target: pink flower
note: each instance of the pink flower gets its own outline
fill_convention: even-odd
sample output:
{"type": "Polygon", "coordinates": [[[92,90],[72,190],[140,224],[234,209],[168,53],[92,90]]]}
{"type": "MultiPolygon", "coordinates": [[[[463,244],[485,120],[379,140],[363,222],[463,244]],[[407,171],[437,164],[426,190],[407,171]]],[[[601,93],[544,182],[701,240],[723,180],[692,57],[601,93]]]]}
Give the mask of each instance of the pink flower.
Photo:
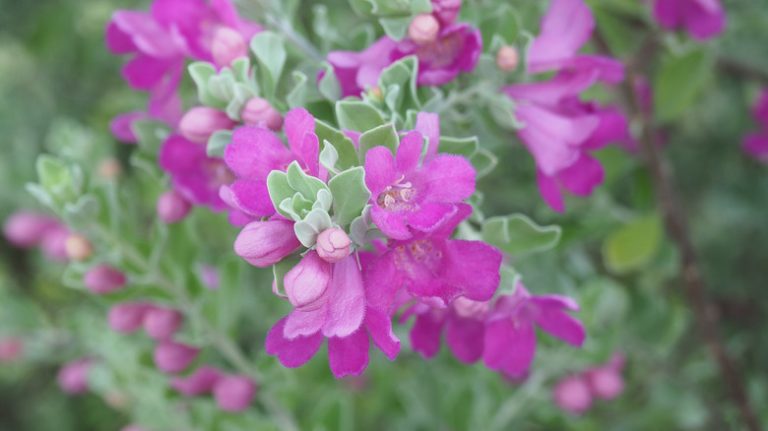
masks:
{"type": "Polygon", "coordinates": [[[295,236],[293,228],[294,222],[282,219],[277,218],[267,221],[254,221],[245,226],[238,236],[234,244],[234,252],[256,267],[268,267],[278,262],[298,249],[301,244],[295,236]]]}
{"type": "Polygon", "coordinates": [[[215,383],[224,375],[217,368],[209,366],[201,366],[189,375],[185,377],[173,377],[170,383],[171,387],[180,393],[186,396],[194,396],[204,394],[213,390],[215,383]]]}
{"type": "Polygon", "coordinates": [[[30,211],[17,211],[7,218],[3,226],[3,233],[6,239],[11,243],[19,247],[28,248],[39,246],[44,240],[47,234],[61,226],[61,223],[53,217],[43,214],[30,211]]]}
{"type": "Polygon", "coordinates": [[[542,32],[532,43],[527,60],[529,72],[560,71],[549,81],[510,85],[503,90],[516,103],[516,116],[524,126],[518,133],[525,146],[532,154],[536,163],[539,188],[545,201],[556,211],[564,211],[563,189],[579,196],[588,196],[603,180],[604,175],[601,164],[588,153],[603,147],[613,141],[630,139],[626,119],[618,110],[580,101],[580,93],[600,80],[615,84],[623,79],[623,66],[618,61],[603,57],[577,54],[578,50],[589,38],[594,27],[594,19],[582,0],[554,0],[542,23],[542,32]]]}
{"type": "Polygon", "coordinates": [[[85,392],[89,389],[88,384],[88,374],[93,364],[92,360],[88,358],[83,358],[65,364],[60,370],[57,377],[58,384],[63,391],[69,394],[81,394],[85,392]]]}
{"type": "Polygon", "coordinates": [[[19,338],[15,337],[5,337],[0,340],[0,363],[12,362],[18,359],[23,355],[24,345],[23,341],[19,338]]]}
{"type": "Polygon", "coordinates": [[[67,227],[60,223],[59,225],[50,230],[46,231],[44,236],[40,245],[41,249],[46,257],[51,260],[57,262],[65,262],[69,260],[66,244],[71,235],[71,233],[67,227]]]}
{"type": "Polygon", "coordinates": [[[592,395],[588,384],[585,378],[581,375],[574,375],[563,379],[557,384],[553,392],[553,397],[556,404],[565,411],[574,414],[581,414],[590,408],[592,404],[592,395]]]}
{"type": "Polygon", "coordinates": [[[174,134],[167,138],[160,149],[159,164],[171,177],[174,188],[185,199],[193,204],[206,206],[215,211],[221,211],[228,208],[219,196],[219,187],[232,181],[232,175],[222,160],[207,155],[205,145],[191,142],[179,135],[174,134]]]}
{"type": "Polygon", "coordinates": [[[654,16],[661,26],[669,30],[683,28],[694,38],[701,41],[709,39],[718,35],[724,30],[726,22],[725,12],[719,0],[655,0],[653,7],[654,16]]]}
{"type": "Polygon", "coordinates": [[[100,264],[89,269],[84,276],[84,283],[86,288],[92,292],[98,294],[104,294],[116,291],[122,289],[125,285],[127,281],[126,276],[119,270],[107,264],[100,264]]]}
{"type": "Polygon", "coordinates": [[[179,373],[188,367],[195,359],[199,353],[199,349],[188,345],[173,341],[162,341],[155,348],[153,356],[155,364],[160,371],[172,374],[179,373]]]}
{"type": "Polygon", "coordinates": [[[176,124],[180,115],[181,103],[177,91],[184,69],[185,58],[207,61],[215,61],[213,50],[216,32],[223,29],[235,32],[245,40],[249,40],[256,33],[260,31],[260,27],[239,17],[234,7],[229,0],[211,0],[209,4],[202,0],[155,0],[149,12],[122,10],[115,12],[106,30],[106,44],[112,53],[120,55],[131,55],[131,59],[123,69],[123,76],[133,88],[150,92],[149,116],[165,121],[172,125],[176,124]]]}
{"type": "Polygon", "coordinates": [[[220,409],[224,411],[233,412],[238,412],[246,410],[252,401],[256,391],[256,386],[251,379],[245,376],[233,375],[227,375],[219,378],[214,385],[213,390],[214,397],[220,409]]]}
{"type": "Polygon", "coordinates": [[[179,193],[174,190],[169,190],[161,195],[157,200],[156,209],[157,214],[161,221],[169,224],[176,223],[184,219],[188,214],[191,209],[190,203],[179,193]]]}
{"type": "Polygon", "coordinates": [[[324,179],[327,174],[319,164],[319,142],[315,130],[315,120],[309,112],[302,108],[295,108],[286,114],[284,126],[288,144],[288,149],[273,132],[261,127],[241,127],[235,130],[231,143],[225,148],[224,161],[237,178],[232,184],[221,188],[221,196],[230,206],[254,218],[274,215],[275,210],[270,199],[266,183],[267,177],[272,170],[284,170],[295,159],[308,174],[324,179]]]}
{"type": "Polygon", "coordinates": [[[461,9],[462,0],[432,0],[432,14],[438,19],[442,25],[448,25],[454,23],[461,9]]]}
{"type": "Polygon", "coordinates": [[[213,133],[220,130],[227,130],[234,127],[236,123],[228,117],[226,113],[206,106],[198,106],[187,111],[181,119],[179,126],[179,132],[183,137],[192,142],[200,144],[206,144],[213,133]]]}
{"type": "Polygon", "coordinates": [[[430,159],[420,162],[423,143],[423,136],[414,130],[403,137],[395,157],[387,147],[375,147],[366,153],[365,168],[365,178],[366,184],[371,193],[373,206],[371,216],[374,223],[388,238],[406,240],[414,236],[414,231],[429,233],[435,231],[448,219],[457,213],[459,203],[471,196],[475,189],[475,171],[469,162],[460,156],[446,155],[438,155],[430,159]]]}
{"type": "Polygon", "coordinates": [[[279,131],[283,123],[283,119],[281,113],[277,110],[265,99],[257,97],[253,97],[246,103],[241,112],[242,121],[247,125],[265,127],[275,131],[279,131]]]}
{"type": "Polygon", "coordinates": [[[136,143],[138,139],[133,130],[133,124],[137,121],[147,119],[148,117],[146,113],[138,111],[139,112],[132,112],[121,114],[113,118],[110,123],[110,131],[117,140],[122,142],[132,144],[136,143]]]}
{"type": "Polygon", "coordinates": [[[620,354],[616,354],[605,364],[585,370],[583,374],[589,385],[592,395],[596,398],[607,400],[612,400],[619,396],[624,390],[624,381],[621,373],[624,366],[624,356],[620,354]]]}
{"type": "Polygon", "coordinates": [[[578,310],[578,305],[570,298],[557,295],[531,295],[520,282],[512,295],[499,298],[487,322],[484,341],[485,345],[483,356],[485,364],[490,368],[504,373],[512,377],[520,377],[526,374],[535,356],[536,344],[535,326],[573,346],[581,346],[585,337],[585,330],[581,323],[566,312],[578,310]]]}
{"type": "Polygon", "coordinates": [[[748,134],[743,141],[743,147],[744,151],[759,161],[768,164],[768,89],[763,89],[756,104],[753,109],[753,114],[760,127],[759,131],[748,134]]]}
{"type": "Polygon", "coordinates": [[[172,337],[180,328],[183,322],[183,315],[177,310],[155,306],[148,310],[145,314],[142,322],[144,329],[148,336],[156,340],[166,340],[172,337]]]}
{"type": "Polygon", "coordinates": [[[116,332],[123,333],[129,333],[134,332],[142,326],[145,315],[152,307],[151,305],[143,302],[125,302],[111,307],[108,313],[108,322],[111,329],[116,332]]]}
{"type": "Polygon", "coordinates": [[[462,296],[475,301],[487,301],[494,295],[500,281],[499,270],[502,260],[502,254],[496,249],[480,241],[455,240],[449,237],[458,224],[469,216],[471,212],[469,205],[459,204],[456,211],[448,217],[441,227],[430,234],[422,233],[415,234],[411,239],[403,241],[390,241],[387,249],[376,262],[378,279],[373,283],[386,283],[406,290],[409,294],[418,298],[437,300],[447,304],[456,298],[462,296]]]}

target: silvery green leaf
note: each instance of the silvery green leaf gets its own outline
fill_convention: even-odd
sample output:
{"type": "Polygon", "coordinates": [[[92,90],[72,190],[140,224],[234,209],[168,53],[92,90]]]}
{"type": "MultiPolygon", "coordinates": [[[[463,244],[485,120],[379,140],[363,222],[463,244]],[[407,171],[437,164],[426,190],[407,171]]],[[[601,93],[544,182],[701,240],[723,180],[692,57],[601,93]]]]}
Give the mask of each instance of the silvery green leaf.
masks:
{"type": "Polygon", "coordinates": [[[314,209],[302,220],[295,223],[294,226],[294,231],[297,238],[305,247],[310,248],[314,246],[318,235],[323,231],[333,226],[330,215],[327,212],[320,209],[314,209]]]}
{"type": "Polygon", "coordinates": [[[394,126],[391,122],[364,132],[360,137],[359,144],[360,162],[364,163],[367,152],[372,148],[378,146],[383,146],[389,149],[395,155],[399,144],[399,139],[394,126]]]}
{"type": "Polygon", "coordinates": [[[338,162],[339,156],[338,152],[335,147],[326,140],[323,140],[323,148],[319,156],[319,160],[322,165],[331,173],[336,173],[336,163],[338,162]]]}
{"type": "Polygon", "coordinates": [[[555,247],[559,241],[562,229],[558,226],[540,226],[523,214],[514,214],[506,217],[493,217],[486,220],[482,227],[482,239],[489,243],[516,257],[536,252],[544,251],[555,247]]]}
{"type": "Polygon", "coordinates": [[[477,171],[477,177],[480,178],[490,173],[494,169],[498,162],[498,159],[494,153],[484,148],[480,148],[470,159],[470,161],[477,171]]]}
{"type": "Polygon", "coordinates": [[[31,194],[43,205],[52,209],[52,210],[56,210],[56,206],[53,199],[46,189],[45,189],[40,185],[36,183],[27,183],[25,187],[27,191],[31,194]]]}
{"type": "Polygon", "coordinates": [[[439,147],[440,152],[459,155],[470,158],[476,154],[479,148],[479,142],[476,136],[461,138],[442,136],[441,135],[439,147]]]}
{"type": "Polygon", "coordinates": [[[340,127],[344,129],[364,132],[374,128],[384,123],[384,119],[379,111],[369,104],[358,100],[343,100],[336,103],[335,109],[338,122],[340,127]]]}
{"type": "Polygon", "coordinates": [[[316,120],[315,132],[321,142],[329,142],[336,150],[338,154],[337,167],[340,169],[346,169],[358,165],[358,158],[356,149],[350,138],[340,131],[320,120],[316,120]]]}
{"type": "Polygon", "coordinates": [[[276,208],[281,214],[290,219],[297,221],[302,219],[301,215],[296,212],[294,208],[294,201],[293,197],[289,197],[291,198],[286,198],[280,202],[276,208]]]}
{"type": "Polygon", "coordinates": [[[206,151],[208,156],[215,157],[223,157],[224,152],[227,145],[231,142],[232,138],[232,132],[229,130],[220,130],[213,133],[210,137],[207,143],[206,151]]]}
{"type": "Polygon", "coordinates": [[[305,106],[308,98],[308,80],[307,75],[299,71],[293,71],[291,76],[292,76],[294,83],[294,87],[290,90],[286,96],[286,100],[290,108],[305,106]]]}
{"type": "Polygon", "coordinates": [[[188,68],[189,73],[196,85],[198,94],[198,98],[203,105],[220,108],[223,108],[223,101],[216,98],[212,93],[209,86],[209,82],[212,77],[216,76],[216,69],[210,63],[201,61],[192,63],[188,68]]]}
{"type": "Polygon", "coordinates": [[[267,97],[271,97],[275,94],[283,69],[287,56],[282,38],[276,34],[268,31],[264,31],[255,35],[251,41],[250,46],[258,61],[261,81],[261,87],[267,97]]]}
{"type": "Polygon", "coordinates": [[[341,88],[333,68],[329,63],[324,63],[324,69],[325,73],[318,83],[318,89],[321,95],[326,99],[333,102],[337,101],[341,96],[341,88]]]}
{"type": "Polygon", "coordinates": [[[75,175],[71,167],[61,160],[52,156],[43,154],[39,156],[36,162],[36,168],[40,184],[56,202],[61,203],[72,201],[77,197],[79,185],[75,175]]]}
{"type": "Polygon", "coordinates": [[[335,176],[330,180],[328,185],[333,195],[333,204],[334,220],[339,226],[344,226],[360,215],[370,198],[370,193],[365,184],[365,172],[363,167],[359,166],[347,170],[335,176]]]}
{"type": "Polygon", "coordinates": [[[370,217],[371,205],[367,204],[363,210],[360,216],[356,217],[350,224],[350,230],[349,228],[350,237],[359,247],[363,247],[367,242],[367,234],[370,229],[371,222],[370,217]]]}
{"type": "Polygon", "coordinates": [[[329,189],[322,189],[318,191],[316,199],[312,206],[312,209],[321,209],[326,212],[330,211],[332,205],[333,197],[329,189]]]}
{"type": "Polygon", "coordinates": [[[99,211],[99,202],[91,195],[86,195],[79,198],[73,203],[66,203],[64,206],[63,216],[67,224],[75,228],[83,228],[93,223],[99,211]]]}
{"type": "Polygon", "coordinates": [[[292,189],[300,193],[305,198],[309,200],[314,200],[317,195],[317,192],[322,189],[328,189],[324,182],[318,178],[306,174],[296,161],[293,161],[286,170],[288,183],[292,189]]]}
{"type": "Polygon", "coordinates": [[[267,184],[269,195],[274,207],[284,216],[291,219],[291,215],[280,208],[281,204],[287,199],[291,199],[295,193],[288,182],[286,173],[284,172],[275,170],[270,173],[267,178],[267,184]]]}

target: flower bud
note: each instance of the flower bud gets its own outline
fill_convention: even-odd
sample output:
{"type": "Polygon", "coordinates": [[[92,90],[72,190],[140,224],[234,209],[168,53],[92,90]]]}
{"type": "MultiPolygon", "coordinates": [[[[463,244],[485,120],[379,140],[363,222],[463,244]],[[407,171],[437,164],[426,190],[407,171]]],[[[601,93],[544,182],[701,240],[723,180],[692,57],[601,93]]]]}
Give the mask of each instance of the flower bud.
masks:
{"type": "Polygon", "coordinates": [[[167,308],[153,307],[145,313],[143,321],[143,327],[148,336],[157,340],[164,340],[168,339],[178,331],[183,321],[183,316],[179,311],[167,308]]]}
{"type": "Polygon", "coordinates": [[[153,357],[155,364],[160,371],[173,374],[181,372],[189,366],[195,359],[199,353],[199,349],[197,348],[173,341],[164,341],[156,346],[153,357]]]}
{"type": "Polygon", "coordinates": [[[84,281],[85,287],[92,292],[98,294],[106,294],[120,289],[124,287],[127,281],[125,275],[120,271],[109,265],[101,264],[90,268],[85,274],[84,281]]]}
{"type": "Polygon", "coordinates": [[[239,412],[247,409],[251,403],[255,394],[256,388],[255,384],[248,377],[242,376],[224,376],[219,379],[214,386],[213,391],[215,400],[221,410],[232,412],[239,412]]]}
{"type": "Polygon", "coordinates": [[[274,131],[279,131],[282,126],[283,120],[282,115],[265,99],[257,97],[252,97],[245,105],[241,113],[241,118],[246,125],[266,127],[274,131]]]}
{"type": "Polygon", "coordinates": [[[64,365],[60,370],[57,377],[58,384],[63,391],[69,394],[82,394],[88,390],[88,373],[92,365],[92,361],[88,357],[70,362],[64,365]]]}
{"type": "Polygon", "coordinates": [[[200,106],[190,109],[182,118],[179,125],[180,133],[188,140],[195,143],[206,143],[211,135],[217,131],[230,129],[236,124],[227,115],[226,113],[209,107],[200,106]]]}
{"type": "Polygon", "coordinates": [[[423,45],[436,41],[440,28],[440,24],[434,16],[430,14],[420,14],[415,17],[410,24],[408,30],[408,37],[418,45],[423,45]]]}
{"type": "Polygon", "coordinates": [[[10,216],[5,222],[3,228],[4,235],[9,242],[19,247],[27,248],[36,246],[42,242],[47,232],[59,225],[59,223],[55,218],[42,214],[26,211],[19,211],[10,216]]]}
{"type": "Polygon", "coordinates": [[[235,240],[234,247],[235,252],[251,264],[258,267],[267,267],[278,262],[298,248],[301,244],[296,237],[293,228],[293,222],[282,220],[271,220],[269,221],[257,221],[249,223],[240,233],[235,240]]]}
{"type": "Polygon", "coordinates": [[[111,181],[117,179],[122,172],[122,168],[118,160],[114,158],[106,158],[101,161],[98,166],[98,173],[100,177],[106,180],[111,181]]]}
{"type": "Polygon", "coordinates": [[[73,233],[68,236],[65,243],[66,256],[73,261],[83,261],[89,258],[93,252],[93,247],[91,242],[81,234],[73,233]]]}
{"type": "Polygon", "coordinates": [[[580,414],[589,409],[592,403],[592,398],[588,384],[580,375],[563,378],[556,386],[553,394],[555,403],[564,411],[575,414],[580,414]]]}
{"type": "Polygon", "coordinates": [[[22,356],[24,346],[23,342],[20,338],[14,337],[7,337],[0,340],[0,363],[6,362],[10,362],[14,361],[18,359],[22,356]]]}
{"type": "Polygon", "coordinates": [[[224,67],[228,66],[235,60],[242,57],[247,57],[248,51],[245,39],[240,33],[229,27],[220,27],[214,32],[211,50],[215,64],[219,67],[224,67]]]}
{"type": "Polygon", "coordinates": [[[68,254],[66,248],[66,242],[70,235],[69,230],[63,226],[59,226],[46,232],[41,244],[41,248],[43,252],[50,260],[58,262],[66,262],[68,259],[68,254]]]}
{"type": "Polygon", "coordinates": [[[447,25],[453,23],[456,19],[460,11],[462,3],[462,0],[432,0],[432,12],[438,19],[442,25],[447,25]]]}
{"type": "Polygon", "coordinates": [[[284,285],[286,294],[290,303],[296,307],[306,311],[314,309],[321,305],[325,299],[325,294],[330,283],[331,275],[331,265],[320,258],[316,252],[308,252],[296,266],[286,273],[284,280],[284,285]]]}
{"type": "Polygon", "coordinates": [[[210,366],[202,366],[186,377],[176,377],[172,379],[170,384],[173,389],[186,396],[194,396],[204,394],[210,392],[213,388],[217,381],[221,378],[222,374],[218,369],[210,366]]]}
{"type": "Polygon", "coordinates": [[[108,322],[111,329],[116,332],[121,333],[130,333],[139,329],[142,325],[145,314],[152,308],[149,304],[141,302],[127,302],[112,306],[108,313],[108,322]]]}
{"type": "Polygon", "coordinates": [[[182,196],[174,190],[171,190],[164,193],[158,198],[156,208],[157,214],[161,221],[168,224],[176,223],[184,219],[188,214],[191,209],[191,204],[182,196]]]}
{"type": "Polygon", "coordinates": [[[597,398],[608,400],[614,399],[622,393],[624,388],[624,382],[620,373],[612,367],[605,366],[589,370],[585,374],[592,394],[597,398]]]}
{"type": "Polygon", "coordinates": [[[117,390],[110,390],[104,394],[103,397],[104,402],[111,407],[118,410],[123,410],[130,405],[130,400],[128,396],[124,393],[117,390]]]}
{"type": "Polygon", "coordinates": [[[514,71],[517,67],[519,62],[519,56],[518,52],[515,47],[506,45],[504,45],[497,50],[496,61],[497,67],[501,70],[506,72],[510,72],[514,71]]]}
{"type": "Polygon", "coordinates": [[[325,230],[318,235],[316,245],[316,249],[319,256],[328,263],[335,263],[347,257],[350,253],[351,240],[342,228],[333,227],[325,230]]]}

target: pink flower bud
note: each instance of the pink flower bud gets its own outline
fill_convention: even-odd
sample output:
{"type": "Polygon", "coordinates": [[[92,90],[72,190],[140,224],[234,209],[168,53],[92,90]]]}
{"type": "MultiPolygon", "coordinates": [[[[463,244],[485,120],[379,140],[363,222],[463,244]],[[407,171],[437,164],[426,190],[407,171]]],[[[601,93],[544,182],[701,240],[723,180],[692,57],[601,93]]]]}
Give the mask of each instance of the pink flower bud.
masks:
{"type": "Polygon", "coordinates": [[[48,259],[57,262],[65,262],[69,259],[66,248],[66,242],[70,235],[70,231],[65,226],[60,226],[46,232],[41,244],[41,249],[48,259]]]}
{"type": "Polygon", "coordinates": [[[620,373],[616,370],[610,367],[600,367],[588,371],[585,374],[592,394],[597,398],[608,400],[614,399],[622,393],[624,388],[624,382],[620,373]]]}
{"type": "Polygon", "coordinates": [[[111,158],[106,158],[101,161],[100,162],[97,169],[99,176],[105,180],[111,181],[117,179],[122,172],[122,167],[120,163],[117,159],[109,157],[111,158]]]}
{"type": "Polygon", "coordinates": [[[188,367],[195,359],[199,353],[199,349],[188,345],[172,341],[164,341],[156,346],[153,357],[155,364],[160,371],[172,374],[179,373],[188,367]]]}
{"type": "Polygon", "coordinates": [[[432,0],[433,13],[438,19],[442,25],[447,25],[453,23],[456,19],[461,9],[462,1],[460,0],[432,0]]]}
{"type": "Polygon", "coordinates": [[[88,259],[93,253],[93,245],[84,235],[73,233],[66,238],[65,245],[66,254],[68,258],[73,261],[83,261],[88,259]]]}
{"type": "Polygon", "coordinates": [[[176,377],[171,380],[170,386],[180,393],[186,396],[194,396],[204,394],[210,392],[213,388],[217,381],[221,378],[222,374],[218,369],[210,366],[202,366],[186,377],[176,377]]]}
{"type": "Polygon", "coordinates": [[[87,289],[96,294],[106,294],[120,289],[124,287],[127,281],[125,275],[120,271],[111,266],[104,264],[100,264],[89,269],[86,273],[84,279],[84,283],[87,289]]]}
{"type": "Polygon", "coordinates": [[[246,104],[241,112],[241,118],[246,125],[266,127],[275,131],[279,131],[282,126],[283,120],[282,115],[265,99],[257,97],[252,97],[246,104]]]}
{"type": "Polygon", "coordinates": [[[338,262],[346,257],[350,254],[350,247],[352,242],[343,229],[334,227],[325,230],[318,235],[316,245],[316,249],[319,256],[327,262],[332,263],[338,262]]]}
{"type": "Polygon", "coordinates": [[[219,273],[216,267],[209,265],[201,265],[199,269],[201,279],[205,287],[212,290],[217,290],[220,285],[220,280],[219,273]]]}
{"type": "Polygon", "coordinates": [[[248,56],[248,50],[245,39],[240,33],[229,27],[219,27],[215,32],[213,36],[212,47],[211,49],[215,64],[219,67],[224,67],[229,66],[235,59],[248,56]]]}
{"type": "Polygon", "coordinates": [[[296,307],[306,311],[315,309],[321,305],[326,298],[325,293],[329,287],[332,272],[332,268],[330,264],[320,258],[316,252],[308,252],[296,266],[286,273],[284,280],[285,291],[290,303],[296,307]]]}
{"type": "Polygon", "coordinates": [[[9,337],[0,339],[0,363],[7,362],[11,362],[16,360],[20,358],[23,353],[23,349],[24,345],[22,339],[15,337],[9,337]]]}
{"type": "Polygon", "coordinates": [[[3,230],[4,235],[9,242],[19,247],[27,248],[39,245],[43,240],[45,235],[60,224],[55,218],[42,214],[26,211],[20,211],[11,215],[4,223],[3,230]]]}
{"type": "Polygon", "coordinates": [[[186,217],[191,209],[191,204],[182,196],[174,190],[169,191],[164,193],[158,198],[156,208],[157,214],[161,221],[168,224],[179,222],[186,217]]]}
{"type": "Polygon", "coordinates": [[[236,239],[234,247],[235,252],[251,264],[258,267],[267,267],[278,262],[298,248],[301,244],[296,237],[293,228],[293,222],[285,220],[271,220],[269,221],[258,221],[252,222],[245,226],[236,239]]]}
{"type": "Polygon", "coordinates": [[[206,143],[211,135],[216,131],[231,129],[236,123],[229,118],[226,113],[209,107],[199,106],[191,109],[182,117],[179,127],[180,133],[187,139],[192,142],[199,143],[206,143]]]}
{"type": "Polygon", "coordinates": [[[213,388],[214,396],[218,405],[221,410],[232,412],[239,412],[247,409],[252,401],[256,391],[256,386],[248,377],[242,376],[224,376],[217,381],[213,388]]]}
{"type": "Polygon", "coordinates": [[[554,389],[554,401],[564,411],[575,414],[580,414],[589,409],[592,403],[592,397],[589,386],[584,378],[579,375],[565,377],[558,383],[554,389]]]}
{"type": "Polygon", "coordinates": [[[512,46],[504,45],[497,50],[496,63],[498,68],[503,71],[508,72],[514,71],[517,67],[519,62],[519,55],[517,50],[512,46]]]}
{"type": "Polygon", "coordinates": [[[440,24],[434,16],[430,14],[420,14],[415,17],[410,24],[408,30],[408,37],[418,45],[422,45],[434,42],[436,40],[440,30],[440,24]]]}
{"type": "Polygon", "coordinates": [[[146,312],[152,308],[149,304],[141,302],[127,302],[112,306],[108,313],[108,322],[111,329],[116,332],[123,333],[129,333],[138,330],[142,325],[146,312]]]}
{"type": "Polygon", "coordinates": [[[88,373],[92,365],[92,359],[85,358],[70,362],[64,365],[60,370],[57,377],[58,384],[63,391],[69,394],[82,394],[88,390],[88,373]]]}
{"type": "Polygon", "coordinates": [[[143,325],[145,332],[152,338],[158,340],[164,340],[168,339],[178,331],[183,321],[183,316],[179,311],[167,308],[153,307],[146,312],[144,316],[143,325]]]}

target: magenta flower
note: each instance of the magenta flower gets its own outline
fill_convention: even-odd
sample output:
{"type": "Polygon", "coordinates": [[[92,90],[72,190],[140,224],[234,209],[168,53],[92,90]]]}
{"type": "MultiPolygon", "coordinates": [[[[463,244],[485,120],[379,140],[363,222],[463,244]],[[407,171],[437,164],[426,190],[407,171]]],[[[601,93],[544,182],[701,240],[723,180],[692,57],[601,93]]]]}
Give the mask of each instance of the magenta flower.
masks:
{"type": "Polygon", "coordinates": [[[511,377],[521,377],[526,374],[535,356],[536,344],[535,326],[573,346],[581,347],[585,338],[585,330],[581,323],[566,312],[578,310],[578,305],[570,298],[557,295],[531,295],[520,282],[512,295],[499,297],[486,324],[483,359],[486,365],[511,377]]]}
{"type": "Polygon", "coordinates": [[[566,412],[577,415],[585,412],[592,406],[593,398],[587,381],[581,373],[564,378],[558,382],[553,391],[553,398],[556,405],[566,412]]]}
{"type": "Polygon", "coordinates": [[[432,0],[432,13],[442,25],[448,25],[454,23],[461,9],[462,0],[432,0]]]}
{"type": "Polygon", "coordinates": [[[59,371],[57,377],[57,381],[61,389],[65,392],[72,395],[81,394],[87,392],[89,388],[88,381],[88,374],[93,364],[92,360],[88,358],[83,358],[65,364],[59,371]]]}
{"type": "Polygon", "coordinates": [[[24,350],[24,344],[23,340],[17,337],[9,336],[11,337],[6,337],[0,338],[0,363],[4,363],[16,361],[22,357],[24,350]]]}
{"type": "Polygon", "coordinates": [[[142,326],[144,318],[147,312],[153,308],[150,304],[142,302],[127,302],[113,305],[108,312],[108,322],[111,329],[116,332],[123,333],[130,333],[137,330],[142,326]]]}
{"type": "Polygon", "coordinates": [[[183,377],[176,377],[172,378],[170,384],[173,389],[186,396],[194,396],[204,394],[212,391],[215,384],[224,375],[217,368],[210,366],[201,366],[187,376],[183,377]]]}
{"type": "Polygon", "coordinates": [[[753,109],[753,114],[760,127],[759,131],[748,134],[744,139],[743,144],[744,151],[759,161],[768,164],[768,89],[763,89],[758,100],[753,109]]]}
{"type": "Polygon", "coordinates": [[[265,128],[245,126],[235,130],[231,142],[225,149],[224,160],[237,179],[229,185],[221,187],[221,196],[230,206],[253,218],[273,215],[275,210],[269,197],[266,180],[272,170],[285,170],[292,161],[298,161],[300,165],[308,174],[324,179],[327,174],[319,163],[319,142],[315,130],[315,120],[309,112],[302,108],[295,108],[286,114],[284,124],[288,144],[287,148],[273,132],[265,128]]]}
{"type": "Polygon", "coordinates": [[[86,288],[90,291],[97,294],[104,294],[116,291],[121,289],[125,286],[127,279],[123,272],[107,264],[100,264],[88,270],[84,277],[84,283],[86,288]]]}
{"type": "Polygon", "coordinates": [[[156,340],[166,340],[171,338],[180,328],[183,322],[183,316],[178,310],[162,307],[155,306],[148,310],[145,314],[142,322],[144,329],[148,336],[156,340]]]}
{"type": "Polygon", "coordinates": [[[363,90],[377,85],[379,76],[383,70],[392,63],[391,56],[398,43],[386,36],[380,39],[361,52],[347,51],[333,51],[328,54],[327,61],[333,66],[335,74],[341,86],[342,97],[353,96],[359,96],[363,90]]]}
{"type": "Polygon", "coordinates": [[[374,223],[389,238],[403,240],[413,237],[413,231],[428,233],[436,230],[447,220],[457,213],[459,203],[471,196],[475,189],[475,170],[467,160],[458,156],[442,155],[420,162],[423,143],[423,137],[419,132],[413,131],[405,135],[402,139],[395,157],[387,147],[376,147],[367,152],[365,162],[366,184],[371,193],[373,206],[371,216],[374,223]]]}
{"type": "Polygon", "coordinates": [[[619,396],[624,390],[624,380],[622,375],[625,359],[622,354],[616,352],[607,363],[585,370],[583,374],[589,385],[591,393],[596,398],[607,400],[612,400],[619,396]]]}
{"type": "Polygon", "coordinates": [[[215,211],[221,211],[229,208],[219,196],[219,190],[222,185],[229,184],[233,177],[222,160],[207,155],[205,145],[191,142],[179,135],[174,134],[167,138],[160,149],[159,164],[171,177],[175,189],[188,201],[194,204],[207,206],[215,211]]]}
{"type": "Polygon", "coordinates": [[[251,403],[256,392],[256,386],[251,379],[245,376],[226,375],[219,377],[213,387],[213,394],[219,408],[224,411],[233,412],[238,412],[246,410],[251,403]]]}
{"type": "Polygon", "coordinates": [[[276,218],[268,221],[255,221],[245,226],[236,239],[234,246],[235,252],[251,264],[258,267],[268,267],[278,262],[298,249],[301,244],[295,236],[293,227],[294,222],[283,219],[276,218]]]}
{"type": "Polygon", "coordinates": [[[481,241],[456,240],[449,238],[456,226],[470,215],[472,208],[465,204],[457,204],[457,210],[447,218],[440,228],[428,234],[419,232],[410,239],[403,241],[390,241],[387,251],[375,263],[381,269],[376,272],[378,278],[373,284],[390,284],[398,288],[404,288],[410,295],[423,299],[439,300],[446,304],[461,296],[474,301],[487,301],[494,295],[500,281],[499,270],[502,260],[501,252],[481,241]]]}
{"type": "Polygon", "coordinates": [[[185,369],[195,360],[199,353],[199,349],[195,347],[173,341],[161,341],[155,348],[153,355],[154,363],[160,371],[171,374],[175,374],[181,372],[185,369]]]}
{"type": "Polygon", "coordinates": [[[25,248],[29,248],[41,245],[47,234],[61,226],[61,224],[56,218],[43,214],[30,211],[19,211],[14,213],[6,219],[3,225],[3,233],[6,239],[11,243],[19,247],[25,248]]]}
{"type": "Polygon", "coordinates": [[[123,76],[133,88],[150,92],[149,115],[175,125],[181,114],[181,105],[177,89],[184,71],[185,58],[213,62],[217,57],[228,58],[232,56],[215,56],[211,49],[222,44],[216,43],[215,37],[223,29],[232,30],[246,42],[261,29],[258,25],[241,19],[229,0],[211,0],[208,4],[203,0],[155,0],[149,12],[122,10],[115,12],[106,30],[106,41],[108,49],[115,54],[133,56],[123,69],[123,76]]]}
{"type": "Polygon", "coordinates": [[[725,11],[718,0],[655,0],[653,7],[654,16],[661,26],[669,30],[683,28],[694,38],[701,41],[709,39],[718,35],[724,30],[726,22],[725,11]]]}

